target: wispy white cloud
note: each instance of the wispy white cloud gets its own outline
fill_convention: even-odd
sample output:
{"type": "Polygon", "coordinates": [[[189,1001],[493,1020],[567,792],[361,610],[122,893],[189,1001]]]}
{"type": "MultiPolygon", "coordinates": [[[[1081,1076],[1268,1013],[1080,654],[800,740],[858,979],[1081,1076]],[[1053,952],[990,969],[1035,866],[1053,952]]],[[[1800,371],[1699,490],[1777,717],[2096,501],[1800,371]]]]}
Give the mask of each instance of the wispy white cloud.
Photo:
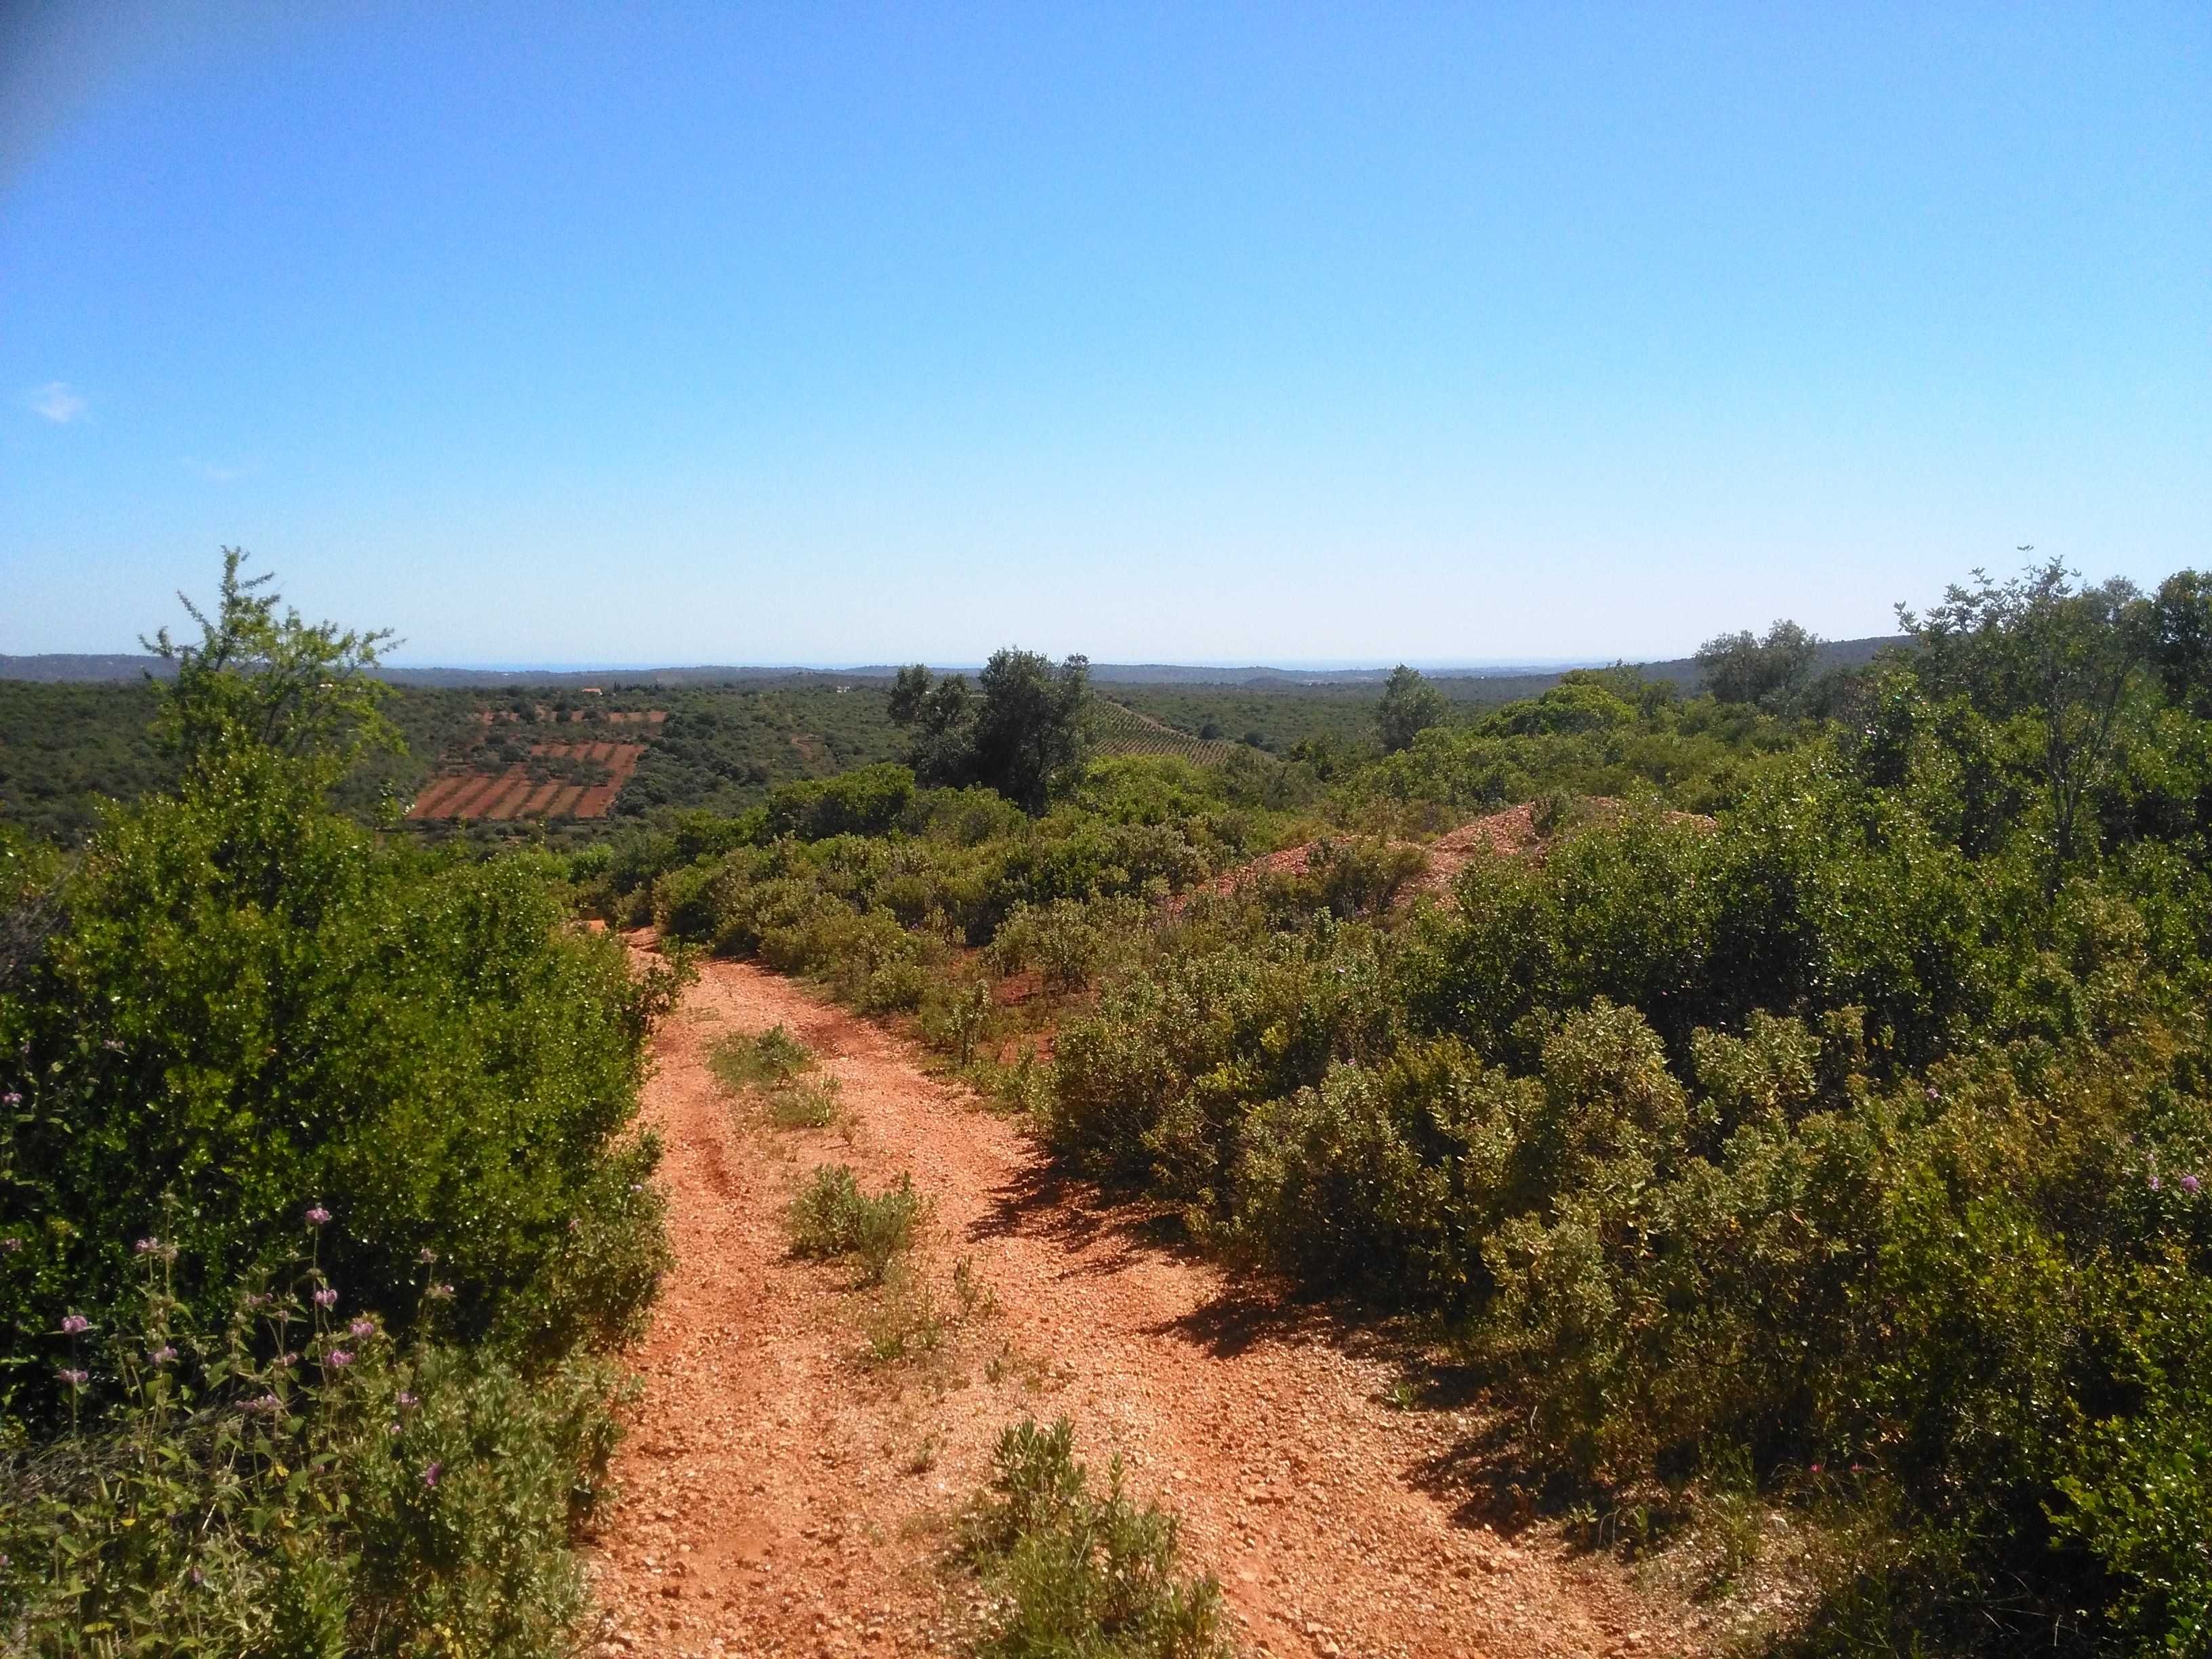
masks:
{"type": "Polygon", "coordinates": [[[55,380],[38,388],[29,395],[29,406],[35,413],[55,423],[67,424],[88,414],[90,407],[89,401],[64,381],[55,380]]]}

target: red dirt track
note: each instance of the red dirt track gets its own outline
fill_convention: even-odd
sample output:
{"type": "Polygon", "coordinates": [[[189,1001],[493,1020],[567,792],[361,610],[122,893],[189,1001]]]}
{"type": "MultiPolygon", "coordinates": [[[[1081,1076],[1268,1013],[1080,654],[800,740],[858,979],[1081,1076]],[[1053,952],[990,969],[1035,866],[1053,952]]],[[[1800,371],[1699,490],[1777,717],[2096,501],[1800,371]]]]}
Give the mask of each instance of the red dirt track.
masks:
{"type": "Polygon", "coordinates": [[[984,1480],[997,1433],[1021,1416],[1070,1416],[1094,1472],[1119,1453],[1134,1492],[1181,1513],[1187,1558],[1221,1578],[1240,1650],[1273,1659],[1699,1654],[1695,1614],[1636,1592],[1606,1558],[1578,1556],[1543,1530],[1494,1531],[1462,1461],[1483,1419],[1469,1410],[1393,1408],[1396,1365],[1370,1334],[1233,1277],[1175,1244],[1150,1212],[1056,1178],[1018,1127],[927,1071],[920,1051],[793,983],[744,963],[711,962],[660,1032],[643,1115],[663,1138],[676,1263],[636,1363],[643,1382],[594,1564],[601,1655],[898,1654],[949,1645],[943,1554],[957,1505],[984,1480]],[[951,1322],[939,1352],[872,1365],[863,1356],[863,1322],[876,1294],[854,1291],[843,1270],[791,1260],[779,1213],[809,1169],[848,1163],[870,1191],[908,1173],[934,1207],[916,1268],[950,1316],[953,1263],[964,1256],[995,1304],[951,1322]],[[716,1086],[704,1059],[716,1036],[781,1024],[812,1048],[840,1086],[843,1119],[830,1131],[781,1131],[716,1086]]]}

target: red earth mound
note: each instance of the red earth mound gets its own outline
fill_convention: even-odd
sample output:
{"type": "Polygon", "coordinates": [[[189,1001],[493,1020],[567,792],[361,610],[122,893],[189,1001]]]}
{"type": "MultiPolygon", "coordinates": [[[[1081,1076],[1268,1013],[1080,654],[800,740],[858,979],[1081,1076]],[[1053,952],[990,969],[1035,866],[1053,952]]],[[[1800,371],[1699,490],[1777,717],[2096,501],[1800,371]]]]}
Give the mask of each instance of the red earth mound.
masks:
{"type": "MultiPolygon", "coordinates": [[[[1524,803],[1469,822],[1427,843],[1397,842],[1394,845],[1418,846],[1426,860],[1425,868],[1402,889],[1397,902],[1403,904],[1423,894],[1434,896],[1447,893],[1454,878],[1483,850],[1506,856],[1541,855],[1552,840],[1536,828],[1534,803],[1524,803]]],[[[1285,848],[1227,871],[1194,890],[1229,894],[1272,876],[1295,877],[1305,873],[1318,841],[1285,848]]],[[[1577,801],[1579,823],[1611,818],[1624,810],[1622,803],[1608,797],[1589,797],[1577,801]]],[[[1668,820],[1711,830],[1716,821],[1703,815],[1671,811],[1663,815],[1668,820]]]]}

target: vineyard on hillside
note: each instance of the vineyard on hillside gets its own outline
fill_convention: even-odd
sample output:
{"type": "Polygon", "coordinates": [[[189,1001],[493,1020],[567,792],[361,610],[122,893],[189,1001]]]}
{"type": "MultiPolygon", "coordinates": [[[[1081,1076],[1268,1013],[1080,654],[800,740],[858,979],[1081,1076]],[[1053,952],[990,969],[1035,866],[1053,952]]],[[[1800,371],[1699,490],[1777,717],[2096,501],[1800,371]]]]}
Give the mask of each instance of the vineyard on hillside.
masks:
{"type": "Polygon", "coordinates": [[[1094,702],[1092,717],[1096,750],[1102,755],[1173,755],[1200,765],[1223,765],[1239,750],[1240,744],[1224,740],[1203,738],[1167,725],[1125,705],[1101,696],[1094,702]]]}

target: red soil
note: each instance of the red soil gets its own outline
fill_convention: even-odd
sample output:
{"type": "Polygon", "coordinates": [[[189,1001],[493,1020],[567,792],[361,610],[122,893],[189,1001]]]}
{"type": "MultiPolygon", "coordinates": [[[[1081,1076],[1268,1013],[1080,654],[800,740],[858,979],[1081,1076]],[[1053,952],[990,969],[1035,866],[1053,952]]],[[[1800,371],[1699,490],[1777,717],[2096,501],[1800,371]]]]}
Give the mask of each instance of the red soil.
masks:
{"type": "MultiPolygon", "coordinates": [[[[1505,856],[1542,855],[1548,843],[1534,825],[1533,804],[1522,804],[1470,822],[1419,848],[1426,860],[1425,868],[1402,889],[1397,902],[1408,902],[1419,895],[1440,896],[1449,892],[1452,880],[1484,850],[1505,856]]],[[[1280,850],[1230,870],[1203,884],[1203,890],[1231,893],[1271,875],[1294,877],[1304,873],[1318,841],[1280,850]]],[[[1608,798],[1589,797],[1578,803],[1585,812],[1600,820],[1618,815],[1622,804],[1608,798]]],[[[1716,821],[1704,815],[1670,811],[1662,815],[1669,821],[1711,830],[1716,821]]]]}

